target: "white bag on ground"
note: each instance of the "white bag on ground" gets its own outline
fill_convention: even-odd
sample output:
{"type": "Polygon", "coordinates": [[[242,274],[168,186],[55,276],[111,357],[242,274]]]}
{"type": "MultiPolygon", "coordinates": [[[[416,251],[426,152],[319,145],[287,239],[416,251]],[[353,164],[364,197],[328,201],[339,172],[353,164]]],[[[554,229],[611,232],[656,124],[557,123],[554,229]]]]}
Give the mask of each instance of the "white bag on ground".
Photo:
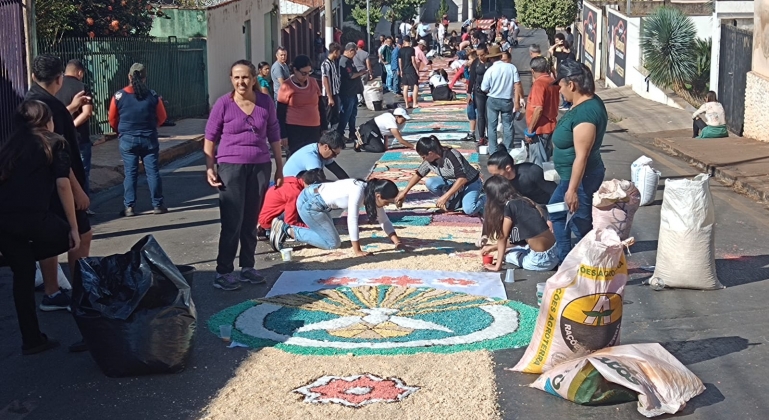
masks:
{"type": "MultiPolygon", "coordinates": [[[[57,276],[58,280],[58,284],[61,289],[70,290],[73,288],[64,273],[61,267],[61,265],[57,264],[58,272],[57,276]]],[[[40,263],[36,263],[35,286],[37,287],[43,284],[43,279],[39,264],[40,263]]]]}
{"type": "Polygon", "coordinates": [[[713,200],[709,188],[709,178],[707,174],[701,174],[692,179],[668,180],[666,183],[660,215],[660,227],[655,271],[653,276],[661,279],[666,287],[701,289],[719,289],[723,288],[717,277],[715,262],[714,226],[715,220],[713,200]]]}
{"type": "Polygon", "coordinates": [[[514,148],[509,151],[510,156],[512,157],[515,164],[526,162],[528,157],[528,151],[525,145],[519,148],[514,148]]]}
{"type": "Polygon", "coordinates": [[[381,83],[377,81],[373,81],[366,84],[365,83],[363,95],[366,105],[369,110],[375,111],[374,102],[383,102],[383,94],[382,90],[381,83]]]}
{"type": "Polygon", "coordinates": [[[616,346],[597,351],[591,355],[557,365],[542,375],[530,386],[580,404],[589,405],[631,401],[635,399],[634,393],[638,393],[638,411],[647,418],[665,414],[673,414],[685,407],[686,402],[705,391],[705,387],[698,377],[658,343],[616,346]]]}
{"type": "Polygon", "coordinates": [[[639,204],[642,206],[648,205],[654,202],[661,173],[652,167],[652,159],[646,156],[642,156],[631,164],[631,181],[639,191],[641,199],[639,204]]]}
{"type": "Polygon", "coordinates": [[[630,181],[613,179],[602,183],[599,189],[593,196],[593,206],[592,213],[594,229],[602,228],[614,228],[619,234],[621,240],[626,240],[629,236],[635,214],[639,207],[640,199],[640,194],[638,190],[630,181]]]}
{"type": "Polygon", "coordinates": [[[624,255],[623,245],[614,229],[593,229],[574,248],[562,263],[557,273],[547,280],[533,337],[523,357],[512,370],[530,373],[542,373],[557,364],[583,356],[606,347],[619,344],[624,288],[627,281],[627,266],[624,255]]]}

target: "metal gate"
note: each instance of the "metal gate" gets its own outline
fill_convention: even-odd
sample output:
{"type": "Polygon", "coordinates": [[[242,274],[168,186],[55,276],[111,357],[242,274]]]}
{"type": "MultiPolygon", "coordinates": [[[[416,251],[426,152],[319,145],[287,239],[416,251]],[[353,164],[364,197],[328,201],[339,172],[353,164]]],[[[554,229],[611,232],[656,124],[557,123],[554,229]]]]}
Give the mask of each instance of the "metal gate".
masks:
{"type": "Polygon", "coordinates": [[[746,88],[746,75],[751,70],[753,35],[752,31],[741,29],[734,26],[721,24],[721,38],[719,64],[719,71],[718,98],[724,108],[728,129],[738,135],[742,136],[744,127],[745,98],[746,88]]]}
{"type": "Polygon", "coordinates": [[[38,50],[42,53],[48,53],[61,57],[64,62],[74,58],[81,60],[86,70],[84,82],[88,86],[94,102],[94,115],[91,125],[92,134],[110,133],[113,131],[108,122],[108,111],[112,95],[127,85],[128,70],[133,63],[138,62],[147,65],[148,85],[166,100],[166,108],[169,118],[176,119],[195,117],[205,115],[208,111],[208,104],[206,50],[206,41],[199,39],[178,41],[174,36],[167,39],[143,38],[65,38],[55,42],[45,39],[39,39],[38,50]]]}
{"type": "Polygon", "coordinates": [[[22,5],[22,0],[0,0],[0,59],[0,139],[9,134],[12,128],[13,115],[18,104],[22,101],[27,89],[26,52],[22,5]]]}

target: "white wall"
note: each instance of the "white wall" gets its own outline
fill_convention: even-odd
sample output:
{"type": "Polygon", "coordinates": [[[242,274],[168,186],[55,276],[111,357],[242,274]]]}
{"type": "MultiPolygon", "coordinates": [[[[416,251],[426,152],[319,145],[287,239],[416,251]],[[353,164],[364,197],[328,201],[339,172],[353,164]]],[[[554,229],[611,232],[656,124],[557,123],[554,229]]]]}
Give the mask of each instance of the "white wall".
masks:
{"type": "Polygon", "coordinates": [[[754,1],[715,1],[715,11],[711,19],[712,29],[712,42],[711,57],[710,80],[710,89],[718,93],[720,49],[721,27],[721,19],[728,21],[735,19],[752,19],[754,12],[754,1]]]}
{"type": "MultiPolygon", "coordinates": [[[[272,52],[266,52],[264,39],[265,15],[271,12],[273,8],[273,0],[233,0],[207,9],[208,36],[207,41],[208,77],[209,101],[211,105],[221,96],[232,89],[229,77],[230,65],[235,61],[246,58],[246,44],[244,32],[244,24],[247,20],[251,20],[251,58],[254,63],[262,61],[273,62],[272,52]]],[[[277,29],[272,36],[279,42],[277,29]]]]}

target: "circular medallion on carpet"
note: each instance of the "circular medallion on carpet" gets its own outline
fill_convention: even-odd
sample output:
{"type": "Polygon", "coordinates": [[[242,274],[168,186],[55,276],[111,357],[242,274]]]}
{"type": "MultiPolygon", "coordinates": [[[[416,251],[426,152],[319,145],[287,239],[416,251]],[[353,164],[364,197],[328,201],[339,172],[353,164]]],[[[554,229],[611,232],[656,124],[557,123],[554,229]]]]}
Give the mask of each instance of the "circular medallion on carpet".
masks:
{"type": "Polygon", "coordinates": [[[211,331],[218,334],[220,325],[233,325],[232,340],[252,348],[275,347],[291,353],[329,355],[352,353],[357,354],[406,354],[424,352],[448,353],[469,350],[495,350],[527,346],[532,336],[538,310],[523,303],[424,287],[378,286],[359,286],[275,296],[242,303],[217,313],[207,322],[211,331]]]}

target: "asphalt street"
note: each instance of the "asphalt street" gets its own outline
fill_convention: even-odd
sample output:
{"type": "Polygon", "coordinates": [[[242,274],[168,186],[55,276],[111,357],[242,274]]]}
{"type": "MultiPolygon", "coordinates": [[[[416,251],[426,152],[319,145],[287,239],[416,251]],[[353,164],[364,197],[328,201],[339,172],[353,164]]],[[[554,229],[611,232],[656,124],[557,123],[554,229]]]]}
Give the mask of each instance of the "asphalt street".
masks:
{"type": "MultiPolygon", "coordinates": [[[[21,357],[19,332],[12,303],[10,271],[0,270],[0,420],[95,419],[193,419],[225,383],[248,353],[243,349],[227,350],[218,338],[204,330],[204,323],[213,313],[247,299],[261,297],[280,273],[277,257],[264,242],[259,245],[256,265],[268,275],[268,285],[245,286],[238,292],[225,292],[212,288],[219,230],[219,215],[215,191],[205,183],[203,156],[198,152],[163,169],[164,190],[171,213],[151,216],[147,185],[140,186],[138,211],[147,213],[128,219],[117,217],[122,207],[122,187],[110,190],[94,199],[95,240],[91,255],[102,256],[125,252],[144,235],[153,234],[175,263],[195,265],[197,271],[192,289],[198,312],[199,327],[192,361],[184,373],[120,379],[105,378],[88,353],[69,354],[65,346],[80,339],[71,315],[63,311],[39,314],[43,331],[63,342],[63,347],[36,356],[21,357]]],[[[769,351],[765,329],[769,313],[765,299],[769,293],[769,211],[712,180],[711,185],[716,208],[716,263],[720,280],[728,288],[717,291],[665,290],[656,293],[641,282],[650,275],[639,268],[655,264],[663,183],[659,188],[656,202],[638,211],[631,231],[636,240],[628,260],[632,277],[625,291],[622,343],[660,342],[702,379],[708,390],[693,400],[678,417],[690,419],[766,419],[769,405],[763,398],[764,380],[769,374],[769,351]]],[[[580,406],[526,386],[536,377],[508,371],[524,353],[522,349],[494,353],[500,405],[505,419],[640,419],[634,403],[597,407],[580,406]]],[[[610,124],[601,152],[607,167],[607,178],[629,179],[631,162],[643,154],[652,157],[665,180],[696,176],[697,170],[650,147],[647,143],[610,124]]],[[[507,285],[508,298],[536,305],[535,284],[546,279],[545,275],[518,275],[515,283],[507,285]]],[[[378,156],[345,149],[338,161],[353,177],[365,177],[378,156]]],[[[532,37],[515,50],[514,63],[522,64],[532,37]]],[[[472,413],[462,413],[456,418],[472,418],[472,413]]],[[[524,75],[529,66],[519,65],[524,75]]],[[[526,91],[530,79],[524,78],[526,91]]],[[[545,46],[545,39],[535,39],[545,46]]],[[[287,370],[291,366],[275,366],[287,370]]]]}

